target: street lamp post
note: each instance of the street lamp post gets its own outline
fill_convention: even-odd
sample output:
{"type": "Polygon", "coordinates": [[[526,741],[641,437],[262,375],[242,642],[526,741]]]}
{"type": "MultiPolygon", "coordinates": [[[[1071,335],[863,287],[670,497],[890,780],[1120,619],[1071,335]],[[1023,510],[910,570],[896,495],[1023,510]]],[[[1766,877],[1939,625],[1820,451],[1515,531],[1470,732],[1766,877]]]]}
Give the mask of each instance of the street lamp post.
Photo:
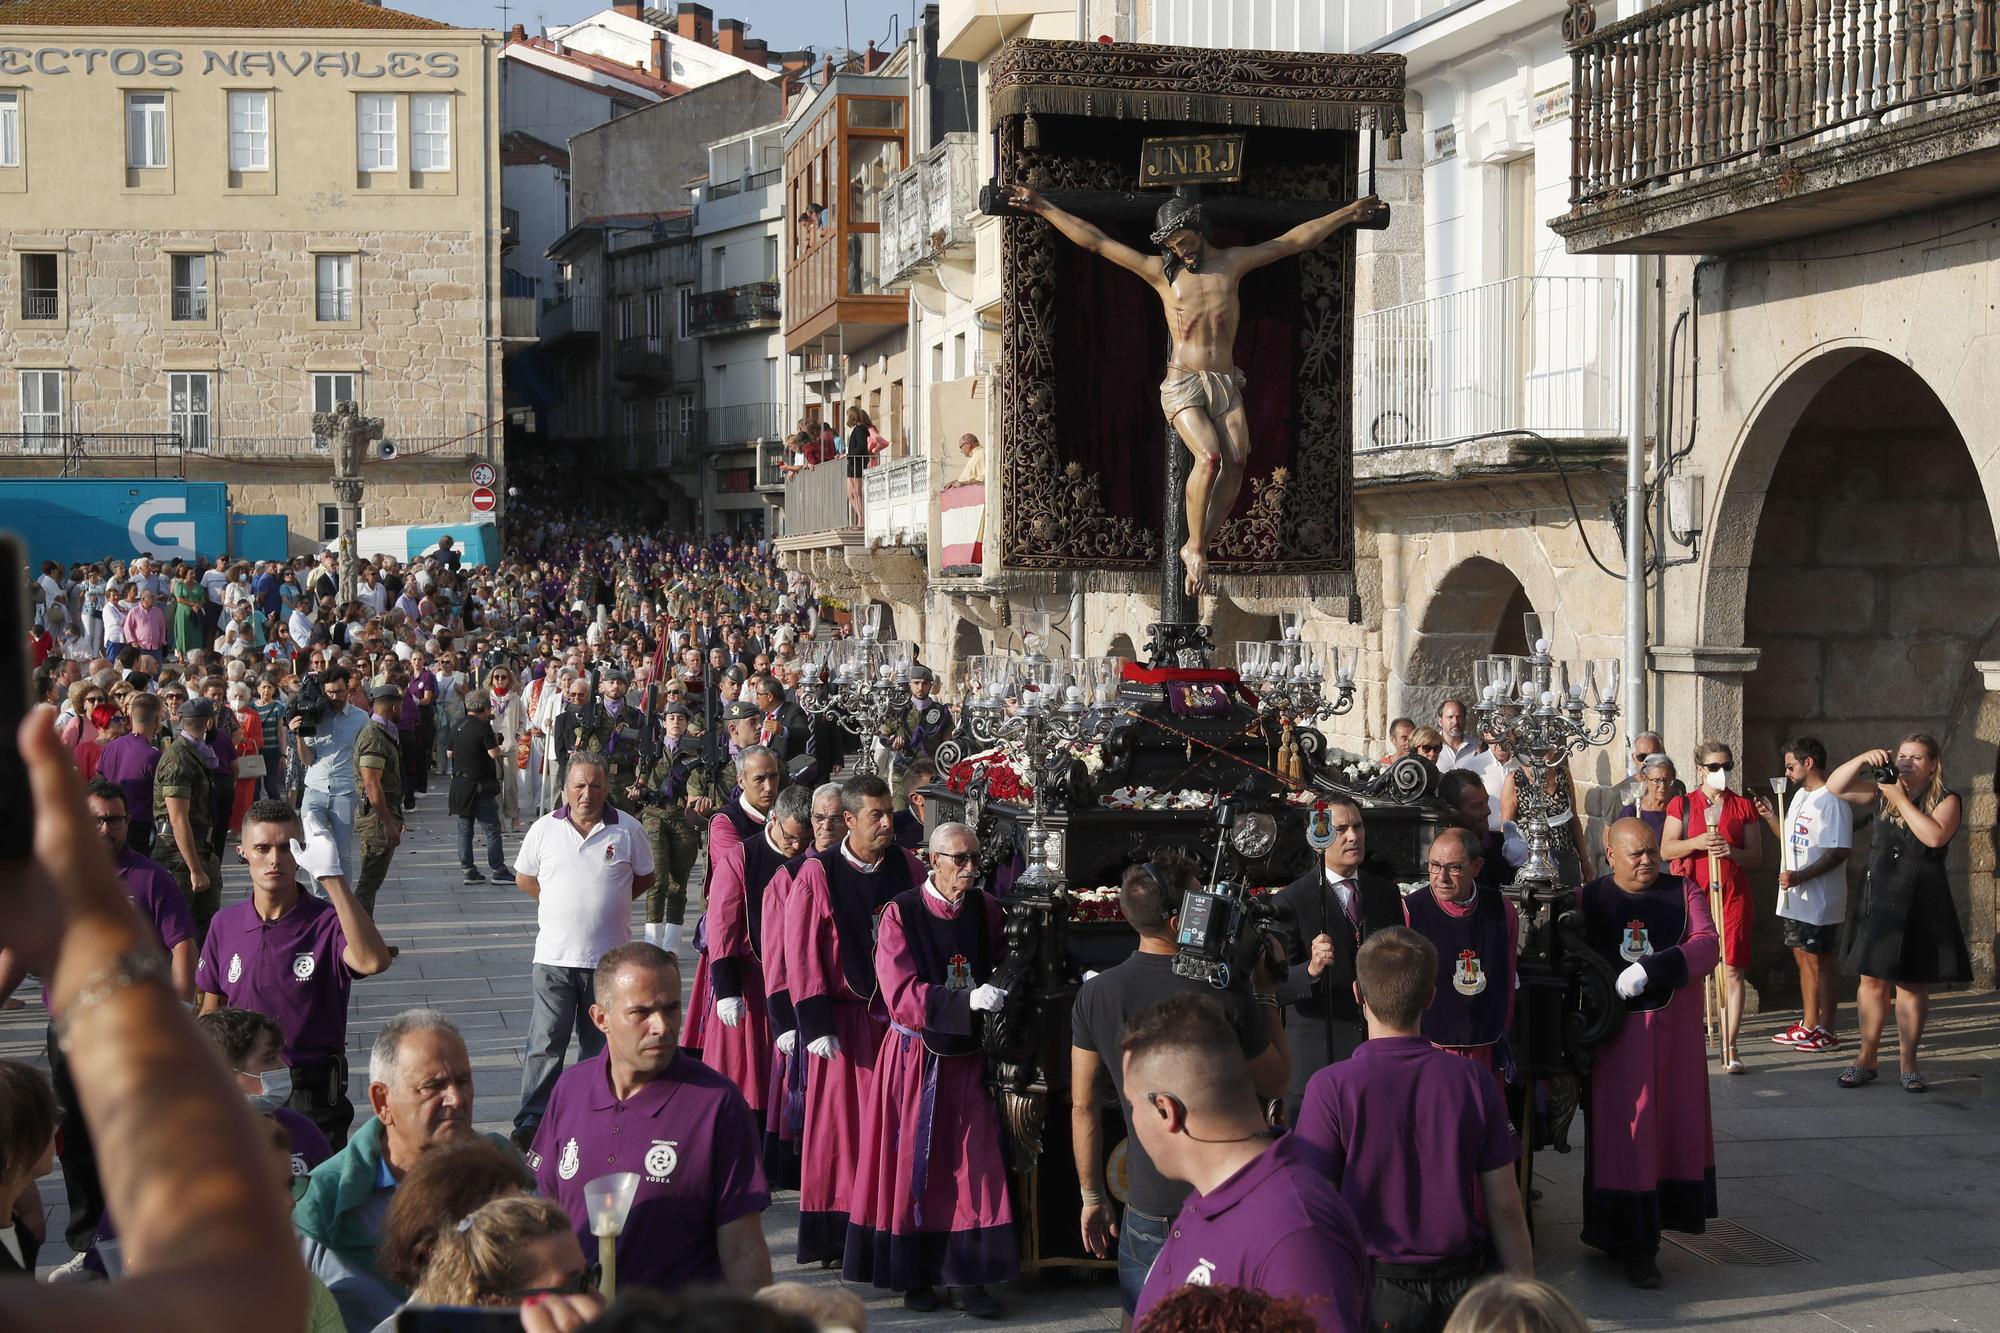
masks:
{"type": "Polygon", "coordinates": [[[370,443],[383,439],[385,425],[381,418],[363,417],[355,401],[339,401],[331,412],[315,412],[313,419],[314,434],[328,440],[334,466],[333,487],[337,505],[339,598],[343,606],[357,597],[356,551],[363,486],[359,469],[370,443]]]}

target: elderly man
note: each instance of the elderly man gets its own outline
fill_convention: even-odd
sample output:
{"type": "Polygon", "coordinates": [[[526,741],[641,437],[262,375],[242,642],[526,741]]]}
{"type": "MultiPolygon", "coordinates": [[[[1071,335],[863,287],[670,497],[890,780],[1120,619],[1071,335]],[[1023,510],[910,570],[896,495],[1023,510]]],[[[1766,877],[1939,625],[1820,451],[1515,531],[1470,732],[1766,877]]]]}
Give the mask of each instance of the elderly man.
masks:
{"type": "Polygon", "coordinates": [[[706,937],[689,1003],[697,1015],[686,1045],[736,1085],[760,1121],[767,1101],[772,1045],[760,952],[768,881],[802,848],[808,825],[807,811],[794,805],[785,817],[775,813],[781,779],[777,753],[759,744],[740,755],[741,792],[735,801],[715,815],[710,825],[706,937]]]}
{"type": "Polygon", "coordinates": [[[765,1172],[775,1188],[798,1188],[806,1085],[806,1061],[797,1050],[797,1019],[791,996],[784,942],[793,878],[810,855],[832,851],[847,833],[839,783],[827,782],[811,792],[809,808],[810,844],[776,873],[766,887],[762,928],[761,957],[764,969],[768,1011],[775,1050],[765,1121],[765,1172]]]}
{"type": "Polygon", "coordinates": [[[1699,981],[1716,967],[1720,947],[1704,891],[1687,879],[1663,874],[1653,831],[1643,821],[1631,817],[1614,823],[1605,838],[1612,870],[1576,892],[1586,940],[1605,958],[1623,965],[1616,987],[1627,1017],[1611,1040],[1599,1046],[1585,1095],[1588,1129],[1584,1187],[1584,1241],[1623,1262],[1628,1283],[1644,1290],[1661,1285],[1657,1255],[1662,1228],[1699,1234],[1718,1213],[1713,1140],[1699,981]]]}
{"type": "Polygon", "coordinates": [[[524,839],[514,865],[517,887],[538,904],[538,932],[533,961],[533,1002],[523,1070],[521,1103],[514,1120],[513,1140],[519,1146],[530,1144],[562,1067],[574,1033],[582,1060],[602,1050],[603,1034],[585,1018],[592,999],[596,960],[630,938],[631,901],[650,890],[656,876],[651,849],[637,821],[608,805],[608,774],[602,757],[580,752],[568,761],[564,786],[566,803],[534,822],[524,839]]]}
{"type": "Polygon", "coordinates": [[[1462,828],[1446,827],[1432,840],[1427,859],[1428,887],[1401,899],[1407,925],[1430,941],[1438,955],[1435,996],[1422,1015],[1421,1030],[1438,1048],[1473,1059],[1494,1074],[1504,1092],[1513,1065],[1504,1043],[1513,1008],[1518,910],[1498,889],[1479,883],[1482,860],[1478,839],[1462,828]]]}
{"type": "Polygon", "coordinates": [[[1294,911],[1301,940],[1309,941],[1303,967],[1294,965],[1276,989],[1277,1000],[1286,1008],[1292,1060],[1286,1103],[1289,1122],[1294,1124],[1310,1078],[1325,1066],[1347,1058],[1366,1037],[1364,1021],[1353,992],[1355,958],[1363,941],[1375,932],[1402,922],[1403,906],[1396,884],[1361,867],[1366,855],[1366,830],[1360,806],[1349,800],[1333,797],[1322,806],[1331,840],[1322,854],[1322,863],[1278,894],[1294,911]]]}
{"type": "Polygon", "coordinates": [[[681,1017],[681,979],[675,956],[644,942],[622,944],[606,953],[596,968],[590,1019],[602,1034],[603,1051],[569,1069],[557,1082],[528,1158],[542,1196],[559,1201],[570,1214],[586,1255],[598,1252],[583,1191],[587,1181],[612,1172],[634,1172],[640,1179],[616,1247],[618,1283],[671,1291],[690,1286],[723,1286],[746,1295],[770,1284],[772,1273],[760,1216],[771,1200],[761,1168],[757,1129],[738,1091],[725,1077],[676,1049],[681,1017]]]}
{"type": "Polygon", "coordinates": [[[368,1096],[375,1115],[342,1150],[312,1170],[292,1216],[306,1264],[334,1295],[349,1333],[367,1333],[393,1313],[408,1294],[390,1284],[377,1267],[377,1247],[385,1217],[399,1185],[422,1154],[437,1146],[468,1140],[474,1135],[472,1062],[460,1033],[448,1017],[434,1009],[414,1009],[392,1017],[377,1036],[370,1053],[368,1096]]]}
{"type": "Polygon", "coordinates": [[[349,889],[323,825],[309,815],[307,830],[286,801],[260,800],[247,810],[239,849],[253,880],[250,899],[221,910],[201,951],[195,978],[203,1013],[227,1007],[255,1010],[275,1020],[284,1036],[286,1062],[293,1068],[292,1108],[312,1119],[335,1145],[344,1142],[355,1113],[347,1094],[346,1043],[350,989],[353,978],[376,975],[387,969],[392,958],[376,926],[349,889]],[[297,880],[301,868],[315,878],[326,897],[303,892],[297,880]]]}
{"type": "Polygon", "coordinates": [[[158,595],[150,586],[140,592],[139,602],[126,615],[123,627],[123,643],[150,653],[158,653],[164,650],[166,629],[165,613],[158,603],[158,595]]]}
{"type": "Polygon", "coordinates": [[[921,887],[898,894],[881,913],[874,954],[875,971],[891,1024],[876,1059],[863,1125],[844,1261],[844,1279],[903,1291],[906,1309],[925,1313],[939,1308],[938,1286],[949,1286],[958,1307],[978,1318],[996,1318],[1000,1308],[985,1285],[1019,1275],[998,1118],[985,1082],[985,1060],[973,1014],[999,1010],[1007,994],[989,982],[1003,951],[999,903],[975,886],[982,874],[976,832],[962,823],[944,823],[930,838],[931,875],[921,887]]]}
{"type": "Polygon", "coordinates": [[[786,975],[798,1021],[798,1040],[815,1062],[809,1070],[804,1119],[798,1260],[803,1263],[841,1259],[846,1243],[862,1123],[877,1055],[889,1023],[879,1004],[874,961],[874,922],[887,902],[924,882],[925,872],[914,854],[893,844],[893,801],[885,781],[868,773],[841,784],[842,802],[849,828],[844,839],[831,850],[808,857],[793,876],[784,939],[786,975]]]}

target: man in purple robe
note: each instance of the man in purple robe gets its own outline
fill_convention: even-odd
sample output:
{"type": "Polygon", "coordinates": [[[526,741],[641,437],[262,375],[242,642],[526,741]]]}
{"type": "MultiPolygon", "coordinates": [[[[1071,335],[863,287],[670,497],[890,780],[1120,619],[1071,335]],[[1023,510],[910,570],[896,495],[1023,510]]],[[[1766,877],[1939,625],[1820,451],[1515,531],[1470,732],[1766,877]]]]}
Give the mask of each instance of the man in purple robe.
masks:
{"type": "Polygon", "coordinates": [[[796,1014],[791,998],[784,939],[793,878],[811,854],[832,851],[847,833],[839,783],[826,783],[813,791],[810,803],[811,846],[776,872],[766,887],[762,926],[762,952],[769,1013],[775,1051],[766,1106],[765,1169],[772,1188],[796,1189],[800,1182],[800,1142],[803,1130],[807,1057],[799,1052],[796,1014]]]}
{"type": "Polygon", "coordinates": [[[800,1043],[810,1058],[804,1125],[798,1262],[838,1262],[844,1254],[863,1122],[877,1055],[889,1026],[874,966],[875,918],[892,899],[924,882],[925,871],[913,853],[894,845],[894,802],[888,785],[878,776],[864,773],[842,784],[842,804],[849,825],[846,837],[830,851],[810,856],[794,875],[786,911],[785,956],[800,1043]]]}
{"type": "Polygon", "coordinates": [[[938,1285],[951,1287],[954,1304],[977,1318],[996,1318],[1000,1308],[985,1284],[1013,1279],[1019,1269],[997,1113],[985,1084],[986,1065],[973,1014],[998,1010],[1006,993],[988,981],[1002,951],[1002,915],[998,902],[974,886],[980,876],[977,834],[963,823],[945,823],[930,837],[931,874],[921,887],[899,894],[881,913],[874,956],[876,973],[890,1026],[876,1059],[851,1203],[843,1277],[905,1292],[905,1308],[922,1313],[939,1309],[938,1285]]]}
{"type": "Polygon", "coordinates": [[[1513,1006],[1518,910],[1498,890],[1478,882],[1483,865],[1478,839],[1462,828],[1446,827],[1434,838],[1427,858],[1428,887],[1402,899],[1406,924],[1430,941],[1437,953],[1436,995],[1421,1017],[1423,1034],[1440,1049],[1469,1058],[1492,1072],[1503,1092],[1512,1073],[1512,1060],[1506,1042],[1513,1006]]]}
{"type": "Polygon", "coordinates": [[[1662,1283],[1656,1257],[1663,1228],[1699,1234],[1718,1213],[1713,1140],[1699,981],[1716,967],[1720,948],[1703,889],[1677,876],[1663,875],[1654,833],[1643,821],[1631,817],[1614,823],[1605,838],[1612,871],[1577,890],[1585,938],[1603,957],[1625,965],[1616,982],[1627,1015],[1615,1035],[1599,1047],[1585,1091],[1587,1122],[1583,1241],[1623,1261],[1630,1285],[1647,1290],[1662,1283]]]}

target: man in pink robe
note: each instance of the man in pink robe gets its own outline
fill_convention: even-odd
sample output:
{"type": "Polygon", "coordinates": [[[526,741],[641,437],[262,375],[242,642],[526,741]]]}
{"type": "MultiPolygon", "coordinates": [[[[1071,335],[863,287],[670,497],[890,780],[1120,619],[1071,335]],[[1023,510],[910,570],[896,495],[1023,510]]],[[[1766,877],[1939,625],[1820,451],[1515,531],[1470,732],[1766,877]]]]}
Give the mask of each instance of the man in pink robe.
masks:
{"type": "Polygon", "coordinates": [[[925,871],[913,853],[894,844],[892,791],[880,777],[864,773],[841,784],[849,832],[832,850],[808,857],[793,876],[785,914],[785,967],[798,1026],[798,1042],[809,1057],[802,1157],[798,1262],[838,1263],[844,1252],[863,1122],[876,1057],[888,1024],[874,969],[874,919],[889,901],[924,882],[925,871]]]}
{"type": "Polygon", "coordinates": [[[807,1058],[797,1049],[797,1027],[785,957],[784,934],[793,878],[810,854],[832,851],[847,832],[838,783],[828,782],[813,790],[810,807],[811,841],[806,851],[776,871],[765,890],[761,950],[768,1008],[775,1049],[765,1113],[765,1168],[772,1189],[797,1189],[800,1182],[800,1142],[803,1130],[807,1058]]]}
{"type": "Polygon", "coordinates": [[[998,1117],[985,1083],[986,1062],[973,1014],[998,1010],[1007,993],[988,982],[1002,952],[1002,914],[998,902],[975,887],[981,873],[976,833],[964,824],[945,823],[930,836],[931,876],[920,886],[897,896],[882,912],[873,960],[890,1024],[876,1060],[852,1195],[843,1277],[905,1292],[905,1308],[922,1313],[940,1308],[939,1286],[951,1287],[953,1303],[976,1318],[997,1318],[999,1306],[985,1285],[1018,1276],[1018,1259],[998,1117]]]}
{"type": "Polygon", "coordinates": [[[1703,889],[1682,878],[1663,874],[1654,833],[1641,819],[1618,820],[1606,836],[1612,871],[1577,891],[1588,942],[1622,970],[1616,986],[1628,1012],[1615,1036],[1597,1048],[1585,1093],[1587,1108],[1583,1240],[1623,1261],[1629,1283],[1643,1290],[1661,1285],[1657,1254],[1662,1229],[1700,1234],[1718,1211],[1700,981],[1716,967],[1720,947],[1703,889]]]}

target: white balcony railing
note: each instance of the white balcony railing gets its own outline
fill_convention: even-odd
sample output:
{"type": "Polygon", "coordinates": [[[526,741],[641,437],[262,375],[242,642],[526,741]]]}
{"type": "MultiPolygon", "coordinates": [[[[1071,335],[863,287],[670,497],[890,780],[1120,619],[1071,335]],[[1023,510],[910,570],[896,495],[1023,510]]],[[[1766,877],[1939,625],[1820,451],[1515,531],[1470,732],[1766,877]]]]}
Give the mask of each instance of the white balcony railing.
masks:
{"type": "Polygon", "coordinates": [[[1356,320],[1354,448],[1356,452],[1454,441],[1487,434],[1524,431],[1569,438],[1621,437],[1629,355],[1620,308],[1623,295],[1618,279],[1605,277],[1511,278],[1436,298],[1361,315],[1356,320]]]}
{"type": "Polygon", "coordinates": [[[905,276],[911,268],[944,251],[972,242],[977,200],[977,145],[974,135],[954,132],[889,183],[882,202],[883,280],[891,283],[905,276]]]}
{"type": "Polygon", "coordinates": [[[914,457],[881,464],[868,470],[864,478],[864,519],[865,541],[870,547],[883,546],[921,547],[927,544],[930,494],[929,487],[929,460],[925,457],[914,457]]]}

